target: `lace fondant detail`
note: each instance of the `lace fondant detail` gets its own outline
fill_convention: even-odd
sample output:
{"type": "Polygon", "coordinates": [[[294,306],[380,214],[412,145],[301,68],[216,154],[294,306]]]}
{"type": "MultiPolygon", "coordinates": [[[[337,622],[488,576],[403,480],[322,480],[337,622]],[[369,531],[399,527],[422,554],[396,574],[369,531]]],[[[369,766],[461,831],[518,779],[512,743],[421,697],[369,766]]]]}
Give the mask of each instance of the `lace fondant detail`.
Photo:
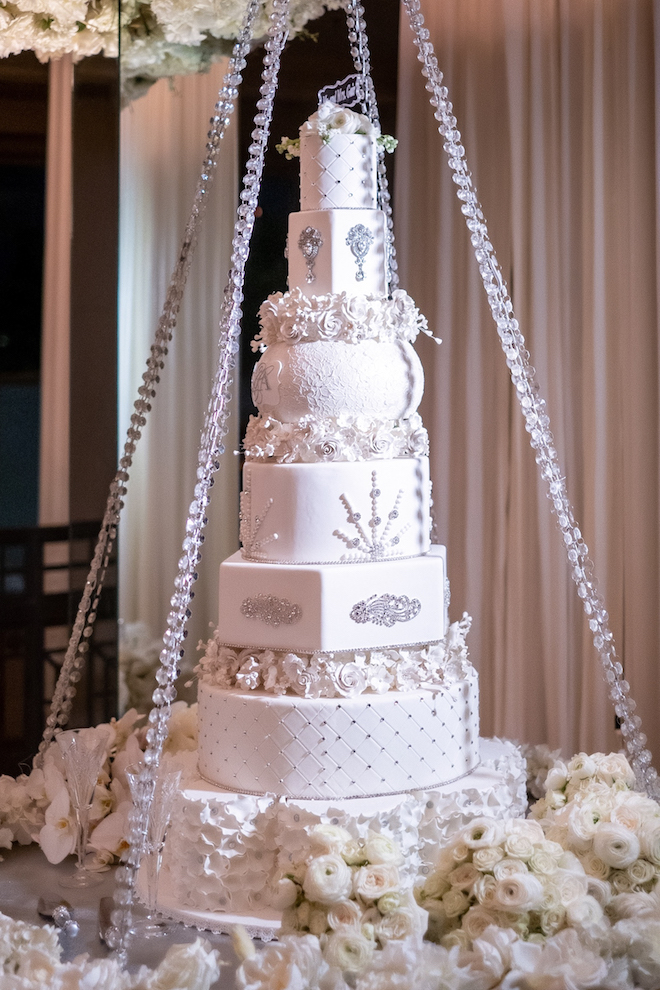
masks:
{"type": "Polygon", "coordinates": [[[402,290],[394,290],[391,300],[381,296],[351,295],[345,292],[308,297],[297,287],[289,292],[272,294],[261,306],[259,312],[261,330],[252,343],[253,350],[263,350],[266,346],[277,342],[296,343],[311,341],[341,341],[356,343],[369,339],[381,342],[414,341],[420,332],[428,332],[428,321],[419,311],[410,296],[402,290]]]}
{"type": "Polygon", "coordinates": [[[428,455],[428,436],[419,415],[415,413],[406,420],[396,421],[370,421],[346,416],[321,418],[310,415],[304,416],[296,423],[283,423],[271,417],[250,417],[244,440],[246,460],[273,460],[283,463],[387,459],[428,455]]]}
{"type": "Polygon", "coordinates": [[[365,692],[383,694],[389,691],[411,691],[451,684],[464,679],[473,669],[469,661],[466,639],[472,620],[466,613],[459,622],[453,623],[442,641],[415,648],[394,648],[338,653],[300,653],[232,648],[222,644],[215,638],[208,642],[205,654],[195,671],[201,681],[224,689],[263,690],[278,695],[290,693],[309,698],[354,697],[365,692]]]}

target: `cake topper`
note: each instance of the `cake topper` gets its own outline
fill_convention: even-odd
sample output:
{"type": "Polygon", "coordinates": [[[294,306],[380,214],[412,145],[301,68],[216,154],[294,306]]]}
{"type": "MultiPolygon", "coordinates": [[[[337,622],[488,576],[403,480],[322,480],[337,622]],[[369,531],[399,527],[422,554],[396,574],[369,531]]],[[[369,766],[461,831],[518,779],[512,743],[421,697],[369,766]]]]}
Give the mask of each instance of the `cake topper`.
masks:
{"type": "Polygon", "coordinates": [[[330,102],[344,107],[365,106],[365,86],[363,77],[356,74],[350,74],[343,79],[321,88],[318,92],[318,103],[330,102]]]}

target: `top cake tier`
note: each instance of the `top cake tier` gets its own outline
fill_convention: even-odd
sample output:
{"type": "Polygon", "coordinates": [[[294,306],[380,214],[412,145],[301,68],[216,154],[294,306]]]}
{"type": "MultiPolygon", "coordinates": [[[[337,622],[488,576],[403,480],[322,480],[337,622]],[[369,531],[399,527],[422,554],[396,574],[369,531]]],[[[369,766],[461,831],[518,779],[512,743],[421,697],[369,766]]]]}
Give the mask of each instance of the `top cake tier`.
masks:
{"type": "Polygon", "coordinates": [[[301,208],[302,212],[335,209],[377,209],[377,196],[376,141],[378,134],[371,122],[364,116],[330,103],[325,103],[300,127],[300,164],[301,208]]]}

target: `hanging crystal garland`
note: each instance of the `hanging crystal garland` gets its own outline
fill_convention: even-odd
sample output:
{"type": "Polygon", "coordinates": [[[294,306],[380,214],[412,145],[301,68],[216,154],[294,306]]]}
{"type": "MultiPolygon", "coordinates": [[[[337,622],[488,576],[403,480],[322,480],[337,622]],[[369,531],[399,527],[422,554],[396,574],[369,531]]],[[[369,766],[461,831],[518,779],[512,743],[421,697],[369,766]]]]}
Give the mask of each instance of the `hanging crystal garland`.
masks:
{"type": "Polygon", "coordinates": [[[205,158],[197,184],[192,208],[177,261],[171,277],[166,298],[139,389],[118,470],[110,486],[104,517],[65,657],[57,682],[36,760],[38,766],[58,727],[64,726],[68,720],[83,666],[86,661],[110,554],[114,543],[133,456],[154,397],[177,318],[210,188],[212,184],[221,141],[230,121],[250,46],[255,18],[260,6],[260,0],[250,0],[241,31],[235,43],[210,124],[205,158]]]}
{"type": "Polygon", "coordinates": [[[254,223],[279,71],[281,54],[288,35],[287,17],[290,0],[272,0],[272,10],[263,63],[262,80],[252,136],[234,232],[231,268],[225,292],[220,327],[220,352],[198,456],[197,482],[190,507],[174,589],[156,679],[159,686],[153,693],[154,709],[150,712],[144,757],[145,766],[138,783],[138,795],[129,818],[129,851],[127,861],[116,872],[115,908],[112,914],[113,929],[108,937],[119,958],[125,961],[127,940],[130,933],[135,888],[143,843],[148,830],[149,811],[176,690],[175,681],[178,676],[194,584],[204,538],[203,531],[207,522],[206,513],[215,474],[220,466],[219,457],[223,452],[222,440],[227,431],[228,403],[233,370],[238,355],[245,269],[254,223]]]}
{"type": "MultiPolygon", "coordinates": [[[[357,73],[361,74],[366,114],[373,124],[379,125],[378,107],[371,72],[370,54],[363,7],[359,0],[346,0],[345,4],[350,52],[357,73]]],[[[386,229],[385,244],[386,266],[386,278],[390,293],[399,286],[394,238],[392,210],[385,163],[385,150],[378,146],[377,160],[378,205],[385,215],[386,229]]]]}
{"type": "Polygon", "coordinates": [[[593,565],[570,503],[544,401],[541,397],[535,370],[529,363],[529,354],[490,240],[484,216],[473,186],[452,107],[424,20],[419,0],[403,0],[410,23],[434,113],[453,175],[483,282],[530,439],[565,546],[572,578],[576,585],[602,665],[610,696],[620,723],[626,753],[635,773],[638,785],[656,799],[660,799],[657,771],[651,766],[652,755],[646,748],[646,737],[641,730],[641,718],[635,714],[636,703],[630,696],[630,686],[623,676],[623,668],[617,657],[608,614],[596,586],[593,565]]]}

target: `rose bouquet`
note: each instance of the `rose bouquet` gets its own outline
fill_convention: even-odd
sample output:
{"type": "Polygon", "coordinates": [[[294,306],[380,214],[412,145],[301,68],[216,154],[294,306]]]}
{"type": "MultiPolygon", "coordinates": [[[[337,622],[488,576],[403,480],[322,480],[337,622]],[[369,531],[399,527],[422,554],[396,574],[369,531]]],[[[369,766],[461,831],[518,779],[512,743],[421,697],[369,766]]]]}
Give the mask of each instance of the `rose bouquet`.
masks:
{"type": "Polygon", "coordinates": [[[363,971],[377,950],[393,940],[401,940],[423,934],[423,916],[401,878],[398,867],[403,863],[403,857],[396,843],[385,835],[369,831],[364,839],[356,839],[343,827],[329,824],[315,826],[310,832],[310,851],[302,861],[295,863],[280,880],[272,898],[273,905],[283,910],[281,935],[310,934],[318,937],[327,963],[345,974],[363,971]]]}

